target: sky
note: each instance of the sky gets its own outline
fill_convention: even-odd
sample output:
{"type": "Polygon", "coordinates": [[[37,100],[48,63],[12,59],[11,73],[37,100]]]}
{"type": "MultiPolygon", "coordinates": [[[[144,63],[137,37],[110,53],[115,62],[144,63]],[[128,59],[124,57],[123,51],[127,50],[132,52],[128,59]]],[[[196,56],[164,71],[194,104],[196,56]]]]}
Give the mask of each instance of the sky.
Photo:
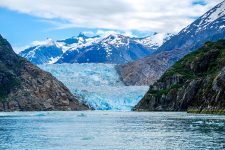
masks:
{"type": "Polygon", "coordinates": [[[214,6],[223,0],[0,0],[0,34],[8,40],[12,45],[16,52],[23,50],[30,45],[33,41],[44,40],[47,38],[51,38],[55,40],[68,38],[77,35],[82,32],[88,35],[104,34],[109,33],[118,33],[130,36],[148,36],[155,32],[172,33],[176,33],[202,15],[214,6]]]}

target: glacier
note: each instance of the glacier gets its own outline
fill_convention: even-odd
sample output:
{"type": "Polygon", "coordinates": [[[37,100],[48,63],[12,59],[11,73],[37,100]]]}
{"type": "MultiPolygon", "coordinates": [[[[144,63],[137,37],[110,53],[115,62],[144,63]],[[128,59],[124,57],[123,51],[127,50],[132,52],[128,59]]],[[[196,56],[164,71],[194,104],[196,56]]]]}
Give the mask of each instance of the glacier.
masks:
{"type": "Polygon", "coordinates": [[[81,64],[75,63],[73,64],[49,64],[39,65],[40,68],[50,73],[67,86],[73,94],[77,96],[84,102],[91,107],[96,110],[111,110],[126,111],[130,111],[140,100],[148,90],[150,88],[147,86],[125,86],[121,80],[115,69],[115,64],[91,63],[85,63],[81,64]]]}

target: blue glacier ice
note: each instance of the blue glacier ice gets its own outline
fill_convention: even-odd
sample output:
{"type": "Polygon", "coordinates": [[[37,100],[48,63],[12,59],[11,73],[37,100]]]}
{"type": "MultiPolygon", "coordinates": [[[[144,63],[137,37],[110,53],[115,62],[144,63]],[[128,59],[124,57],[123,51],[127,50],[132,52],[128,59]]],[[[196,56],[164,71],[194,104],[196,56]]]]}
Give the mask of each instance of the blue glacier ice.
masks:
{"type": "Polygon", "coordinates": [[[50,72],[54,76],[62,82],[69,88],[71,92],[80,97],[80,99],[90,106],[97,110],[120,110],[127,111],[131,110],[133,106],[137,104],[147,91],[149,86],[125,86],[121,81],[115,69],[115,64],[100,64],[88,63],[80,64],[76,63],[74,64],[57,64],[39,65],[39,67],[46,71],[50,72]]]}

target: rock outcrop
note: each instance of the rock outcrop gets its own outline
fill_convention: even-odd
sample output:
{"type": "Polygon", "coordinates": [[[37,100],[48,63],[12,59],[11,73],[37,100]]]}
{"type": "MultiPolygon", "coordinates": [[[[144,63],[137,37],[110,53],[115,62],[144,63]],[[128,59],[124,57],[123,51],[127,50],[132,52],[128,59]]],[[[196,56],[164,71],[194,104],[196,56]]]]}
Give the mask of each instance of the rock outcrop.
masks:
{"type": "Polygon", "coordinates": [[[153,111],[183,111],[205,113],[225,113],[225,39],[217,42],[208,42],[201,48],[197,51],[187,55],[170,68],[157,82],[152,85],[147,93],[141,101],[135,106],[134,110],[153,111]]]}
{"type": "Polygon", "coordinates": [[[139,60],[122,65],[117,65],[116,68],[117,71],[125,85],[129,86],[130,85],[139,85],[137,86],[146,85],[150,85],[157,81],[167,69],[187,53],[188,52],[183,51],[179,49],[175,49],[177,50],[163,52],[149,56],[139,60]]]}
{"type": "Polygon", "coordinates": [[[43,71],[36,66],[19,56],[14,53],[9,43],[4,39],[0,35],[0,111],[34,111],[57,110],[87,110],[88,108],[86,105],[78,101],[76,97],[70,93],[70,91],[59,81],[49,73],[43,71]]]}

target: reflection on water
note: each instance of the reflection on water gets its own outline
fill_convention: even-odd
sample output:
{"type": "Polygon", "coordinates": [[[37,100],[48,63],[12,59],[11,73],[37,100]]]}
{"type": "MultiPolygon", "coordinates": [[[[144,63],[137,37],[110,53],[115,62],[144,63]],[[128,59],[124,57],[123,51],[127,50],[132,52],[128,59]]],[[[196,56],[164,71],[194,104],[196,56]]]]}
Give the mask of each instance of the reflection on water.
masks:
{"type": "Polygon", "coordinates": [[[200,115],[181,113],[155,112],[145,112],[141,113],[133,112],[114,112],[95,111],[91,112],[27,112],[5,113],[0,113],[0,149],[3,150],[47,150],[106,150],[110,149],[117,150],[121,150],[125,149],[132,150],[138,149],[142,150],[153,149],[194,149],[221,149],[225,148],[225,116],[207,115],[200,115]]]}

